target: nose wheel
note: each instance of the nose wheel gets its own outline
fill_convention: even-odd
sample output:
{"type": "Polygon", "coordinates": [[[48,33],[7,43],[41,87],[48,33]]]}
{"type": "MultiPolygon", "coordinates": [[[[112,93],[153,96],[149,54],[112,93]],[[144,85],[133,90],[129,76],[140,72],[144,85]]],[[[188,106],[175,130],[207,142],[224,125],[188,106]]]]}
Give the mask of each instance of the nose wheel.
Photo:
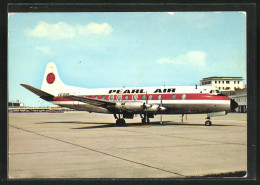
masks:
{"type": "Polygon", "coordinates": [[[207,126],[211,126],[212,124],[211,120],[210,122],[211,118],[209,116],[205,119],[207,119],[207,121],[205,121],[205,125],[207,126]]]}

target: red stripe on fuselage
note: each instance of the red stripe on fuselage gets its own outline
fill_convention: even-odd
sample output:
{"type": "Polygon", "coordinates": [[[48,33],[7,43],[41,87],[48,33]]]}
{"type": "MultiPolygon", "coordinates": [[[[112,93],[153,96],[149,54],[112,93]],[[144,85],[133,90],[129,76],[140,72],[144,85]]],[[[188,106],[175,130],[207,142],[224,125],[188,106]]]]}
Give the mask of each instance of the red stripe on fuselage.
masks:
{"type": "MultiPolygon", "coordinates": [[[[186,96],[185,100],[230,100],[230,98],[226,96],[220,96],[208,94],[196,93],[182,93],[180,94],[147,94],[148,100],[158,100],[158,95],[161,95],[163,100],[176,100],[182,100],[183,95],[185,94],[186,96]],[[149,99],[149,95],[152,95],[152,99],[149,99]],[[172,95],[176,95],[176,98],[174,99],[172,95]]],[[[117,101],[117,96],[120,95],[122,96],[121,101],[122,101],[126,100],[126,97],[127,95],[128,97],[127,101],[128,100],[133,100],[133,95],[135,94],[112,94],[108,95],[80,95],[81,97],[94,98],[100,99],[104,98],[103,100],[117,101]],[[112,95],[113,96],[113,100],[110,100],[110,96],[112,95]]],[[[53,101],[75,101],[73,100],[58,96],[53,97],[53,101]]],[[[147,95],[145,94],[137,94],[137,100],[139,101],[146,100],[146,98],[144,99],[142,99],[143,95],[147,95]]]]}

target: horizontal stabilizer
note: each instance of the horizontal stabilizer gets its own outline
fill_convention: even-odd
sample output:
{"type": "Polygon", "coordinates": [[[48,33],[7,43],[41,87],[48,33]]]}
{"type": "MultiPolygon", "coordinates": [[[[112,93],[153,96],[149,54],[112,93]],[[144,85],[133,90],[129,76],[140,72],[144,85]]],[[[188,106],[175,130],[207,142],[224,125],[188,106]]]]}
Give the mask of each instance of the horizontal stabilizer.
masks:
{"type": "Polygon", "coordinates": [[[41,98],[48,101],[53,99],[54,96],[46,92],[31,86],[26,84],[19,84],[29,90],[35,94],[39,96],[41,97],[39,98],[41,98]]]}
{"type": "Polygon", "coordinates": [[[68,96],[62,96],[65,98],[72,99],[70,100],[78,101],[90,104],[95,106],[106,107],[109,105],[114,105],[117,103],[113,102],[112,102],[105,100],[96,99],[90,98],[79,96],[70,95],[68,96]]]}

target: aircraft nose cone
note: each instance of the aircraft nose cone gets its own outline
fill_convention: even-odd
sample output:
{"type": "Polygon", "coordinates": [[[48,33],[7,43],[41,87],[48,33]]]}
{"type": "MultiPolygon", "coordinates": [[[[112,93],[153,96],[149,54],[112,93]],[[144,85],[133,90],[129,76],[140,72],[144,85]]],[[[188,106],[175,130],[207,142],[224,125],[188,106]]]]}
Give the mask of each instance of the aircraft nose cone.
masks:
{"type": "Polygon", "coordinates": [[[238,106],[238,103],[233,99],[231,99],[231,105],[230,103],[231,109],[232,110],[234,111],[238,106]]]}

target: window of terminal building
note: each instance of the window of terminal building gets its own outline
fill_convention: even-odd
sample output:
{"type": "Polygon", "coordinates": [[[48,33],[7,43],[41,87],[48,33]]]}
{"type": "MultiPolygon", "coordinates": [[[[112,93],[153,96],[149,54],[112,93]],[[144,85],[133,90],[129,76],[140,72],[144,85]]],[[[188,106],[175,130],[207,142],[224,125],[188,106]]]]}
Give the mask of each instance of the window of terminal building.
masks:
{"type": "Polygon", "coordinates": [[[224,84],[224,81],[222,81],[222,84],[224,84]]]}
{"type": "Polygon", "coordinates": [[[230,84],[230,81],[226,81],[226,84],[230,84]]]}
{"type": "Polygon", "coordinates": [[[226,90],[230,90],[230,87],[226,87],[226,90]]]}
{"type": "Polygon", "coordinates": [[[217,84],[217,81],[215,81],[215,84],[217,84]]]}
{"type": "Polygon", "coordinates": [[[224,90],[224,87],[222,87],[222,90],[224,90]]]}
{"type": "Polygon", "coordinates": [[[234,84],[236,84],[236,81],[234,81],[234,84]]]}
{"type": "Polygon", "coordinates": [[[239,85],[239,80],[238,83],[239,85]]]}
{"type": "Polygon", "coordinates": [[[222,81],[218,81],[220,85],[221,82],[222,81]]]}
{"type": "Polygon", "coordinates": [[[219,87],[219,90],[221,90],[221,87],[219,87]]]}

